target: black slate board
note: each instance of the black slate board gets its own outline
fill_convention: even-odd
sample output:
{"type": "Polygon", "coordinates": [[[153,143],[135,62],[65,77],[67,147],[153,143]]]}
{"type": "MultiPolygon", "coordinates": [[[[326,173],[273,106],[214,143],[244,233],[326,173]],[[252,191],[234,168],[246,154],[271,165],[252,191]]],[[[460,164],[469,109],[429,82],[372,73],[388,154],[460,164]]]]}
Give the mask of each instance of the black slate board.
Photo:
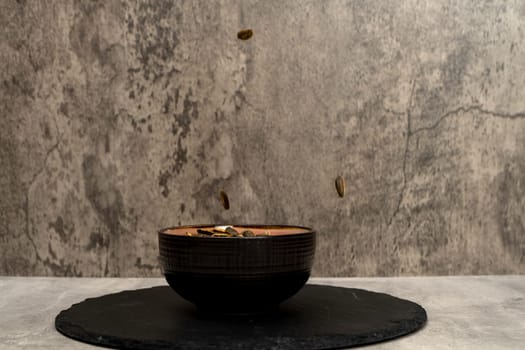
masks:
{"type": "Polygon", "coordinates": [[[255,316],[225,316],[201,313],[191,304],[185,301],[168,287],[163,286],[123,292],[87,299],[61,312],[55,319],[55,326],[58,331],[67,336],[87,343],[122,349],[190,349],[335,349],[379,342],[401,336],[416,331],[424,325],[427,318],[425,310],[415,303],[388,295],[364,290],[314,285],[307,285],[294,297],[282,304],[278,312],[255,316]]]}

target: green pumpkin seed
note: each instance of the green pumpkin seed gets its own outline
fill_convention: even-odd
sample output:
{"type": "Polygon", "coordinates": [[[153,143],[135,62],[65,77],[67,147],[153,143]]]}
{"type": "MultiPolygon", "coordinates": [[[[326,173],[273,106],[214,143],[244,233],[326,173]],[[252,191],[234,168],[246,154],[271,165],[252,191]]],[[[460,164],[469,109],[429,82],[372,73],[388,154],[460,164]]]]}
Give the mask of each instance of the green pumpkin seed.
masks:
{"type": "Polygon", "coordinates": [[[243,238],[244,237],[254,237],[255,235],[252,231],[248,230],[244,231],[242,233],[243,238]]]}
{"type": "Polygon", "coordinates": [[[239,236],[239,232],[232,227],[230,226],[226,228],[225,232],[233,236],[239,236]]]}
{"type": "Polygon", "coordinates": [[[225,233],[214,233],[213,232],[212,237],[232,237],[229,234],[225,233]]]}

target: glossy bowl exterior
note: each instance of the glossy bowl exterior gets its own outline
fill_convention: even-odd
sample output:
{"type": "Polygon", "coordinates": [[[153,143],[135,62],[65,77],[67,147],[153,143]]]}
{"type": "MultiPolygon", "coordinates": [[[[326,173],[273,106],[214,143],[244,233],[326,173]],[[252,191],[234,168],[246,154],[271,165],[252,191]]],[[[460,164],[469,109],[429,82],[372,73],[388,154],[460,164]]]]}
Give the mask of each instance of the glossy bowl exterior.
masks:
{"type": "MultiPolygon", "coordinates": [[[[293,226],[238,225],[243,227],[269,229],[294,227],[308,230],[308,232],[275,236],[264,236],[236,238],[198,237],[183,236],[163,233],[168,229],[161,230],[158,235],[161,267],[168,283],[178,294],[201,309],[229,313],[248,313],[269,311],[299,291],[309,278],[314,258],[316,239],[316,233],[309,228],[293,226]]],[[[214,225],[175,227],[172,229],[209,227],[214,225]]]]}

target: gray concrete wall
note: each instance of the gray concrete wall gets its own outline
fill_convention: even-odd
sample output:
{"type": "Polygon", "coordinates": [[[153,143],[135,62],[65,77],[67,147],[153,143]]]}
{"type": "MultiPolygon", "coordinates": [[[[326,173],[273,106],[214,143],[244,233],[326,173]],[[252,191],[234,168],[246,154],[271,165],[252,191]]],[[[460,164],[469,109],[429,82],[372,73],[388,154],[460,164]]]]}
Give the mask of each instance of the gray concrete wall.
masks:
{"type": "Polygon", "coordinates": [[[0,9],[0,275],[158,276],[156,229],[171,225],[216,222],[276,223],[309,225],[320,232],[314,274],[332,276],[525,273],[525,3],[521,1],[334,1],[1,1],[0,9]],[[333,185],[337,174],[346,177],[347,196],[339,199],[333,185]],[[231,210],[223,211],[216,197],[222,187],[230,196],[231,210]],[[238,29],[253,28],[254,37],[246,42],[236,39],[238,29]]]}

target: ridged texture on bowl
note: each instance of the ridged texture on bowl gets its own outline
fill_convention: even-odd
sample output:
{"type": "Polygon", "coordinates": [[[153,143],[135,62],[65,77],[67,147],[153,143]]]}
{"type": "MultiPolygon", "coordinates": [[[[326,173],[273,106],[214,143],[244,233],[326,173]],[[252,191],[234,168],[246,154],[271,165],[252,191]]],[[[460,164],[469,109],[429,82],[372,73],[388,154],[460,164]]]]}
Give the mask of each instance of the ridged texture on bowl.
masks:
{"type": "Polygon", "coordinates": [[[186,272],[248,274],[309,270],[313,262],[315,242],[315,236],[311,233],[270,237],[246,238],[211,238],[189,237],[159,234],[160,259],[165,272],[186,272]]]}

